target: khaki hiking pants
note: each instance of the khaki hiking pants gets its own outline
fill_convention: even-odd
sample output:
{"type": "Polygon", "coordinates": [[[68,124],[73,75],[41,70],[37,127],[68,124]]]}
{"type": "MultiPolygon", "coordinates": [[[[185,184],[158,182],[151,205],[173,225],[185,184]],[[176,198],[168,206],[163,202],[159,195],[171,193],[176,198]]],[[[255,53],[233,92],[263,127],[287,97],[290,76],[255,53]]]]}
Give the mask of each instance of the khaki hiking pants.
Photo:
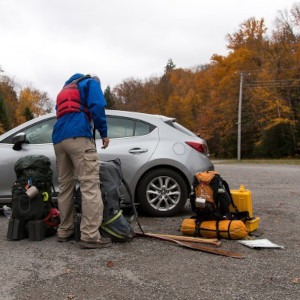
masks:
{"type": "Polygon", "coordinates": [[[99,178],[100,165],[99,158],[96,149],[95,143],[92,139],[81,137],[64,140],[54,146],[56,157],[56,164],[58,175],[59,186],[58,205],[61,221],[58,231],[58,237],[68,237],[74,233],[74,223],[75,211],[74,202],[75,178],[77,176],[80,184],[82,207],[82,216],[80,228],[81,232],[81,240],[88,241],[94,241],[100,238],[99,228],[102,222],[103,216],[103,204],[100,189],[100,176],[99,178]]]}

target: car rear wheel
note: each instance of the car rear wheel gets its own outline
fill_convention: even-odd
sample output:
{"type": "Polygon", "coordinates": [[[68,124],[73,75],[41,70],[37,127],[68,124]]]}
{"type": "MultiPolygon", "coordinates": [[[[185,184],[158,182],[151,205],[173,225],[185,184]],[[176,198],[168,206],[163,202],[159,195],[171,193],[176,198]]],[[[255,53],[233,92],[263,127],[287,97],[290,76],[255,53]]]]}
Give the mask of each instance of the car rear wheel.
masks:
{"type": "Polygon", "coordinates": [[[143,213],[157,217],[169,217],[178,214],[183,208],[187,200],[188,194],[188,190],[185,182],[181,175],[171,169],[162,168],[160,169],[152,170],[143,177],[138,185],[137,194],[137,200],[143,213]]]}

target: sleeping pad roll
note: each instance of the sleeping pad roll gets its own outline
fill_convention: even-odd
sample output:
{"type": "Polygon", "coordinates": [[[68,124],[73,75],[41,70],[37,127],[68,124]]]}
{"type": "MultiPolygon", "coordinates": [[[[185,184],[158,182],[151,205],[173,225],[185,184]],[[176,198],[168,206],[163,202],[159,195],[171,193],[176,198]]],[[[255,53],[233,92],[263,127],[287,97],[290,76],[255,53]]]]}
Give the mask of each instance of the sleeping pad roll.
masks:
{"type": "Polygon", "coordinates": [[[212,238],[220,238],[236,240],[245,238],[248,234],[248,230],[243,221],[239,220],[225,220],[215,221],[217,220],[199,222],[197,219],[192,219],[188,218],[184,219],[181,225],[181,231],[183,235],[203,237],[212,238]]]}

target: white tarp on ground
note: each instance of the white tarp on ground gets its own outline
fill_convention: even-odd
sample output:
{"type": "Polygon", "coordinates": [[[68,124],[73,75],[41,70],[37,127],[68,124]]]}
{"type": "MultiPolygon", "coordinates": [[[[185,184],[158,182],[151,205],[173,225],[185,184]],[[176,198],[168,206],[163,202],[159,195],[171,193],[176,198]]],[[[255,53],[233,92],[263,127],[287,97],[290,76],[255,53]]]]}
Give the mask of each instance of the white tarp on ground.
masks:
{"type": "Polygon", "coordinates": [[[251,248],[278,248],[283,249],[284,247],[273,243],[267,239],[260,239],[256,240],[243,240],[237,241],[244,245],[251,248]]]}

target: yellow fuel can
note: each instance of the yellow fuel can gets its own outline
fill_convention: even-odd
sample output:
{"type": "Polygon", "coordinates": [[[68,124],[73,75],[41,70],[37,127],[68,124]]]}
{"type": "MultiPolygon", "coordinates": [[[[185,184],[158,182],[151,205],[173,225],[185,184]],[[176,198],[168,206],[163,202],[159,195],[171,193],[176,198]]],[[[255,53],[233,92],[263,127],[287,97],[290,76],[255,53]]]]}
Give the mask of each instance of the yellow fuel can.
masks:
{"type": "MultiPolygon", "coordinates": [[[[246,189],[244,185],[240,185],[240,188],[237,190],[230,190],[234,205],[237,207],[238,211],[242,212],[243,211],[248,211],[249,213],[250,220],[246,220],[245,224],[249,232],[253,232],[254,231],[258,228],[260,219],[259,217],[253,217],[252,199],[252,195],[250,190],[246,189]]],[[[229,210],[230,208],[230,212],[236,212],[236,211],[235,207],[231,204],[229,210]]]]}
{"type": "MultiPolygon", "coordinates": [[[[250,190],[246,189],[244,185],[241,185],[239,189],[237,190],[230,190],[234,205],[237,207],[238,211],[248,211],[251,219],[253,217],[252,200],[252,195],[250,190]]],[[[236,210],[232,204],[230,204],[230,212],[236,212],[236,210]]]]}

